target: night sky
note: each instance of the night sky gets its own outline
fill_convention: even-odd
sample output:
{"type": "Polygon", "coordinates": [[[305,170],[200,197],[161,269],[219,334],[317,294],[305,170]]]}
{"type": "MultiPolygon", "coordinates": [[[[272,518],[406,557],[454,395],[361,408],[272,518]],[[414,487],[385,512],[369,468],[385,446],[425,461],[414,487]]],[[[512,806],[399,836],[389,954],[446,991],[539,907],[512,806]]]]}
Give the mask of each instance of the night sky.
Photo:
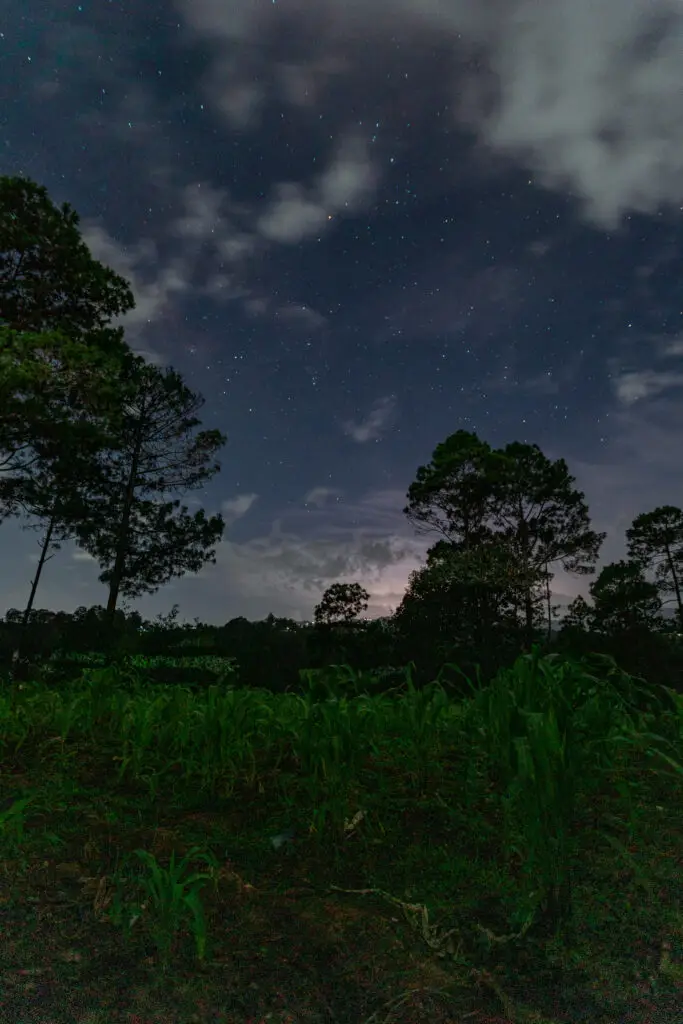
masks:
{"type": "MultiPolygon", "coordinates": [[[[23,174],[46,186],[54,203],[72,203],[91,253],[131,282],[138,308],[123,319],[129,344],[158,365],[172,364],[205,399],[202,424],[228,433],[219,476],[184,501],[224,515],[228,524],[215,564],[133,604],[146,618],[180,604],[180,620],[223,623],[238,614],[257,620],[270,612],[306,620],[330,583],[359,580],[372,594],[369,615],[390,614],[433,539],[417,536],[402,514],[408,487],[439,442],[462,427],[498,448],[514,440],[538,444],[549,459],[565,458],[589,504],[594,528],[607,531],[601,563],[624,557],[624,532],[636,515],[664,504],[682,505],[683,417],[683,10],[679,0],[179,0],[136,2],[4,0],[0,25],[0,174],[23,174]]],[[[35,606],[63,610],[107,602],[95,563],[69,543],[47,564],[35,606]]],[[[0,527],[1,612],[26,603],[41,536],[11,519],[0,527]]],[[[587,591],[590,580],[557,574],[553,592],[560,603],[587,591]]]]}

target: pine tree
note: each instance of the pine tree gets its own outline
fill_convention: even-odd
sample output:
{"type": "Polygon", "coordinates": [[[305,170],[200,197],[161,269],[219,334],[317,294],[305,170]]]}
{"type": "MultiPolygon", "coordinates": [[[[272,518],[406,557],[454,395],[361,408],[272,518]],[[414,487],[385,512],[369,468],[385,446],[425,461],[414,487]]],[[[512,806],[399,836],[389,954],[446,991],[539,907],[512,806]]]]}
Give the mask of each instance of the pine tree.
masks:
{"type": "Polygon", "coordinates": [[[202,509],[192,517],[178,499],[165,501],[169,494],[200,488],[219,471],[219,463],[208,464],[216,451],[227,439],[216,429],[192,434],[201,421],[194,415],[204,405],[204,398],[190,391],[173,368],[162,371],[137,358],[129,362],[122,383],[125,396],[115,439],[110,450],[98,456],[99,474],[96,498],[89,502],[88,514],[77,532],[79,544],[97,560],[103,572],[98,579],[110,587],[106,613],[112,618],[120,593],[133,597],[156,591],[162,584],[189,571],[197,573],[206,561],[215,561],[215,551],[211,547],[223,534],[224,522],[220,515],[207,519],[202,509]]]}

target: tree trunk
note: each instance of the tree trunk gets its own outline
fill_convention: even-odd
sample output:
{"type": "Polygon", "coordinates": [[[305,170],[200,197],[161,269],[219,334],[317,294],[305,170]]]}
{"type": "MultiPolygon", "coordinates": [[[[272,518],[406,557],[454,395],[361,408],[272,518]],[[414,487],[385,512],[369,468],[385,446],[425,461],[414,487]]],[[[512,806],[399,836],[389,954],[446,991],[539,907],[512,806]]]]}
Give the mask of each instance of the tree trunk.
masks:
{"type": "MultiPolygon", "coordinates": [[[[531,650],[534,635],[533,622],[533,608],[532,587],[529,583],[525,588],[523,601],[525,645],[527,649],[531,650]]],[[[530,550],[528,525],[524,517],[522,502],[520,500],[518,512],[518,535],[520,542],[523,567],[528,571],[530,567],[530,550]]]]}
{"type": "Polygon", "coordinates": [[[681,593],[680,585],[676,571],[675,564],[667,544],[666,551],[667,558],[672,576],[677,605],[678,615],[679,630],[683,631],[683,603],[681,593]]]}
{"type": "Polygon", "coordinates": [[[22,621],[20,625],[18,642],[12,656],[12,666],[14,667],[20,659],[24,640],[39,581],[45,563],[48,559],[47,556],[55,522],[53,517],[49,523],[47,531],[42,545],[41,552],[35,575],[32,584],[28,602],[23,614],[22,621]]]}
{"type": "Polygon", "coordinates": [[[131,469],[126,487],[123,512],[115,560],[109,587],[109,594],[106,609],[105,619],[110,629],[113,625],[115,612],[124,572],[129,539],[129,529],[132,507],[135,495],[135,485],[142,443],[142,428],[139,432],[131,463],[131,469]]]}
{"type": "Polygon", "coordinates": [[[525,615],[525,643],[528,650],[532,649],[534,633],[533,616],[533,605],[531,591],[528,589],[525,593],[524,605],[525,615]]]}

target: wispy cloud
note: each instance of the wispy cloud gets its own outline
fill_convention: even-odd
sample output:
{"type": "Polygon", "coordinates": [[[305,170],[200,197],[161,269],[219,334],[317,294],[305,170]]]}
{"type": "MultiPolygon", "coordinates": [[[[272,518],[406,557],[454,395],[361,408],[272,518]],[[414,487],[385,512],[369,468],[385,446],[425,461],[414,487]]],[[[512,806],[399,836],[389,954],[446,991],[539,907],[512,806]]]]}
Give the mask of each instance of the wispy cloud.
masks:
{"type": "MultiPolygon", "coordinates": [[[[451,106],[457,123],[474,131],[484,149],[508,157],[531,170],[535,183],[577,196],[588,219],[613,228],[628,211],[652,212],[666,204],[679,206],[683,195],[683,137],[680,132],[679,99],[683,91],[683,10],[678,0],[549,0],[532,8],[526,0],[474,4],[469,0],[347,0],[300,0],[284,9],[265,0],[233,0],[229,5],[210,0],[174,0],[195,32],[213,42],[218,57],[207,78],[207,96],[216,106],[242,118],[243,125],[258,117],[266,91],[276,90],[291,105],[324,104],[325,89],[317,86],[334,75],[349,81],[367,73],[353,58],[359,36],[376,39],[373,56],[377,65],[390,61],[396,38],[423,42],[425,55],[434,53],[428,42],[452,49],[452,77],[443,83],[445,94],[459,97],[451,106]],[[274,60],[266,42],[298,26],[303,43],[296,59],[274,60]],[[245,56],[228,62],[225,54],[234,55],[237,40],[245,56]],[[285,76],[298,87],[287,90],[282,87],[285,76]],[[230,65],[229,77],[214,70],[230,65]]],[[[291,191],[282,197],[278,217],[273,217],[270,229],[281,237],[316,230],[318,201],[291,191]]],[[[414,102],[411,79],[396,78],[395,108],[414,102]]]]}
{"type": "Polygon", "coordinates": [[[275,187],[275,194],[256,226],[259,233],[268,240],[286,244],[296,244],[323,231],[336,215],[356,212],[373,193],[378,178],[366,144],[362,139],[351,135],[344,140],[321,176],[308,188],[298,183],[283,183],[275,187]]]}
{"type": "Polygon", "coordinates": [[[683,386],[683,374],[674,372],[657,372],[650,369],[630,372],[624,372],[613,381],[613,385],[616,396],[620,402],[626,405],[630,405],[641,400],[653,398],[672,388],[683,386]]]}
{"type": "Polygon", "coordinates": [[[210,183],[200,182],[187,186],[183,191],[183,211],[170,225],[169,234],[188,240],[205,241],[213,236],[217,239],[223,236],[228,225],[225,210],[227,197],[225,193],[212,187],[210,183]]]}
{"type": "Polygon", "coordinates": [[[363,443],[380,438],[391,420],[396,407],[396,400],[394,396],[387,396],[377,400],[369,414],[362,421],[346,421],[343,425],[344,432],[356,442],[363,443]]]}
{"type": "Polygon", "coordinates": [[[166,361],[162,354],[150,347],[144,336],[145,330],[165,313],[174,297],[188,293],[191,285],[191,277],[184,259],[176,258],[165,267],[160,268],[157,248],[153,240],[143,238],[132,248],[123,245],[110,235],[102,225],[90,221],[83,224],[81,230],[83,239],[94,257],[120,275],[129,283],[136,303],[135,308],[114,321],[126,328],[126,339],[137,353],[153,364],[160,365],[166,361]]]}
{"type": "Polygon", "coordinates": [[[274,312],[276,316],[287,322],[314,330],[321,328],[327,323],[326,317],[314,309],[304,304],[289,303],[290,304],[278,307],[274,312]]]}
{"type": "Polygon", "coordinates": [[[683,335],[675,337],[660,338],[660,355],[663,357],[675,357],[683,355],[683,335]]]}
{"type": "Polygon", "coordinates": [[[321,508],[329,502],[336,499],[337,500],[341,497],[341,493],[338,489],[321,486],[312,489],[304,496],[304,503],[307,505],[312,505],[316,507],[321,508]]]}
{"type": "Polygon", "coordinates": [[[416,537],[401,512],[404,495],[399,492],[371,492],[354,501],[337,502],[338,492],[332,488],[315,487],[306,495],[305,502],[299,509],[293,508],[274,522],[269,532],[237,544],[226,535],[219,547],[216,566],[206,566],[193,600],[220,605],[238,595],[242,615],[261,617],[268,611],[311,619],[313,609],[327,587],[334,582],[360,582],[371,594],[369,613],[373,615],[389,614],[401,599],[411,571],[423,562],[427,545],[424,538],[416,537]],[[311,517],[306,505],[316,506],[315,517],[311,517]]]}
{"type": "Polygon", "coordinates": [[[210,184],[200,182],[188,185],[175,195],[176,216],[169,218],[165,231],[169,240],[183,239],[182,253],[163,259],[164,245],[142,236],[134,245],[126,245],[111,235],[103,224],[90,220],[81,224],[82,236],[94,257],[129,281],[137,306],[117,321],[125,327],[127,338],[138,352],[154,363],[164,363],[163,355],[149,348],[145,335],[148,327],[157,323],[172,310],[175,300],[194,292],[209,295],[218,301],[236,300],[249,301],[252,294],[244,279],[243,268],[260,244],[258,238],[244,229],[245,211],[232,202],[228,193],[213,188],[210,184]]]}
{"type": "Polygon", "coordinates": [[[72,554],[73,560],[77,562],[90,562],[95,563],[96,559],[92,555],[85,551],[80,549],[76,549],[72,554]]]}
{"type": "MultiPolygon", "coordinates": [[[[153,616],[178,601],[183,609],[207,622],[222,622],[239,615],[258,620],[271,613],[309,620],[324,590],[334,582],[360,582],[371,593],[370,616],[389,614],[401,600],[410,572],[423,562],[428,544],[424,538],[417,537],[401,513],[405,495],[399,491],[369,492],[352,501],[338,502],[321,487],[308,492],[307,500],[320,502],[313,517],[305,505],[287,507],[267,530],[236,542],[228,529],[217,546],[216,563],[168,584],[156,594],[143,597],[133,605],[145,616],[153,616]]],[[[103,604],[107,589],[97,582],[98,565],[69,541],[41,580],[39,607],[72,610],[79,605],[103,604]]],[[[27,557],[35,551],[35,539],[13,522],[2,525],[10,545],[8,564],[13,577],[23,583],[5,590],[6,607],[23,607],[31,581],[25,570],[27,557]]],[[[226,499],[220,510],[231,523],[252,509],[256,496],[249,494],[226,499]]]]}
{"type": "Polygon", "coordinates": [[[226,500],[221,503],[221,512],[225,520],[228,525],[245,516],[259,496],[253,493],[241,495],[234,498],[226,500]]]}

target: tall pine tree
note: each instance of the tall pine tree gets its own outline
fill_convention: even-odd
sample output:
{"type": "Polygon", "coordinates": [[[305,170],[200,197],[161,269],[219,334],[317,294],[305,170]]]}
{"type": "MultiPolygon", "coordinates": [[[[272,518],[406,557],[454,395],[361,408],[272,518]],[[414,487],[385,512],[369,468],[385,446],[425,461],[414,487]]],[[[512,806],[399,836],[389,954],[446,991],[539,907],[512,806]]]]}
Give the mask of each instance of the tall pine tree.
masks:
{"type": "Polygon", "coordinates": [[[629,558],[641,565],[644,570],[654,570],[656,586],[661,593],[674,595],[679,630],[683,633],[683,510],[673,506],[661,506],[649,513],[644,513],[636,517],[626,534],[629,558]]]}
{"type": "Polygon", "coordinates": [[[190,391],[173,368],[162,371],[137,358],[129,361],[121,383],[126,397],[122,404],[118,434],[111,448],[98,456],[99,474],[96,498],[89,502],[89,510],[77,532],[79,544],[96,559],[103,571],[99,580],[110,587],[106,613],[112,619],[120,593],[132,597],[154,592],[162,584],[189,571],[197,572],[206,561],[215,561],[212,547],[221,537],[225,525],[220,515],[207,519],[203,509],[191,516],[178,500],[164,500],[171,494],[200,488],[219,471],[220,463],[209,461],[227,440],[217,429],[194,432],[201,422],[194,414],[204,405],[204,398],[190,391]]]}

